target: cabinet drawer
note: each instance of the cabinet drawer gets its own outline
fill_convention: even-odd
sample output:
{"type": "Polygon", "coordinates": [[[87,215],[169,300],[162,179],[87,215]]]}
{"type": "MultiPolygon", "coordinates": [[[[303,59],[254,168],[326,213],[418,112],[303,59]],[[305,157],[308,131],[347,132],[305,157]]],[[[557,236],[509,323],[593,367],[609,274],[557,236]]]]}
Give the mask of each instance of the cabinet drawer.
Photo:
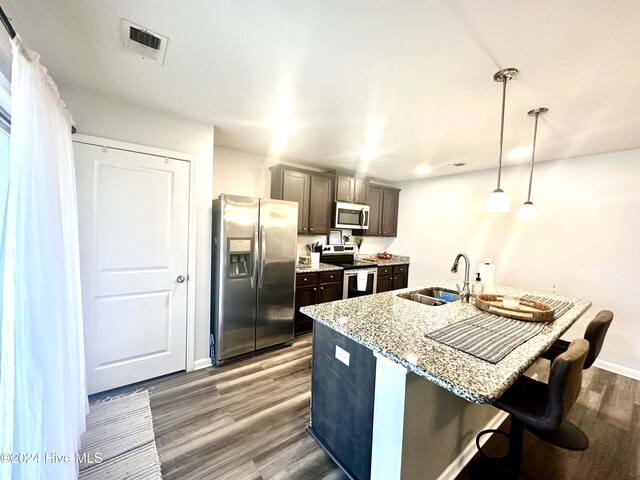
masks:
{"type": "Polygon", "coordinates": [[[340,282],[342,279],[342,271],[330,271],[328,272],[323,272],[319,273],[319,282],[322,283],[327,283],[340,282]]]}
{"type": "Polygon", "coordinates": [[[404,264],[406,265],[399,265],[393,266],[393,272],[394,274],[398,274],[407,273],[408,271],[408,265],[404,264]]]}
{"type": "Polygon", "coordinates": [[[378,269],[378,276],[385,275],[391,275],[392,273],[392,266],[379,266],[378,269]]]}
{"type": "Polygon", "coordinates": [[[305,273],[301,274],[297,274],[296,277],[296,286],[315,284],[317,283],[318,275],[317,273],[305,273]]]}

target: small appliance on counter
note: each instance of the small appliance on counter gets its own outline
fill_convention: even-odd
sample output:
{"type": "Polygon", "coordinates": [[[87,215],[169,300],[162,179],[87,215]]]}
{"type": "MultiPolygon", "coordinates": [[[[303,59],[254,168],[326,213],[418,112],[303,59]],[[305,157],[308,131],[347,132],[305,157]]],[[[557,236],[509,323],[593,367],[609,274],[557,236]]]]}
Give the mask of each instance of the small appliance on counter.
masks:
{"type": "Polygon", "coordinates": [[[377,266],[373,263],[354,259],[354,253],[358,250],[355,244],[347,244],[343,245],[324,245],[320,262],[343,267],[343,299],[351,298],[376,293],[377,285],[377,266]]]}
{"type": "Polygon", "coordinates": [[[211,356],[213,364],[221,364],[233,358],[271,347],[293,343],[293,331],[296,251],[297,247],[297,218],[298,204],[294,202],[237,196],[223,194],[213,202],[212,290],[211,303],[211,356]]]}

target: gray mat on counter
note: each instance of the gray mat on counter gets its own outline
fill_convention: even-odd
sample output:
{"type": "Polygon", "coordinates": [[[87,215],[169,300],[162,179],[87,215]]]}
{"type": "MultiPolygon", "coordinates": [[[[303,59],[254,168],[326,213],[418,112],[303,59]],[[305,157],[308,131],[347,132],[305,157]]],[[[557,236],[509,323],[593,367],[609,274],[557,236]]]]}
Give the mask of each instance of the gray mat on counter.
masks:
{"type": "Polygon", "coordinates": [[[526,295],[522,297],[523,299],[537,302],[545,304],[551,307],[555,310],[554,315],[554,319],[558,318],[568,311],[569,309],[573,307],[573,303],[560,300],[551,299],[546,297],[530,295],[526,295]]]}
{"type": "MultiPolygon", "coordinates": [[[[493,364],[497,363],[516,348],[536,335],[545,327],[545,323],[522,321],[483,312],[426,334],[426,337],[439,342],[493,364]]],[[[555,309],[554,319],[557,319],[573,306],[573,303],[530,295],[525,295],[524,299],[536,301],[547,304],[555,309]]]]}
{"type": "Polygon", "coordinates": [[[426,334],[427,337],[473,356],[491,363],[496,364],[514,349],[540,332],[544,327],[545,323],[521,321],[487,313],[481,313],[426,334]]]}

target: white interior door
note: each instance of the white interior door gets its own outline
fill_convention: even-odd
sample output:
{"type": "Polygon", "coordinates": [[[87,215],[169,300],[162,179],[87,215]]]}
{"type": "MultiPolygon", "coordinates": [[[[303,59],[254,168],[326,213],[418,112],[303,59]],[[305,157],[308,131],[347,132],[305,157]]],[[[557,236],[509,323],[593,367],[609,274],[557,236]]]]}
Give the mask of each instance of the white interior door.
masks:
{"type": "Polygon", "coordinates": [[[74,147],[78,195],[86,366],[89,393],[94,393],[185,369],[186,364],[187,284],[189,201],[189,162],[180,160],[75,142],[74,147]]]}

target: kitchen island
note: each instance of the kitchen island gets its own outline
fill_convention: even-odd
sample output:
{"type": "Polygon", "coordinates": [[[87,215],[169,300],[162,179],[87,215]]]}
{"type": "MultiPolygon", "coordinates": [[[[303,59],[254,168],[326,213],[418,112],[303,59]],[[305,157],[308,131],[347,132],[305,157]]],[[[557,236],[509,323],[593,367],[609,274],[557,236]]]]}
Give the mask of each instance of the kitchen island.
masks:
{"type": "MultiPolygon", "coordinates": [[[[536,361],[546,349],[570,327],[590,306],[589,301],[498,286],[497,293],[516,295],[533,294],[572,303],[571,308],[553,322],[544,326],[539,333],[513,350],[502,360],[493,364],[428,338],[425,334],[480,313],[474,305],[456,302],[434,307],[420,304],[397,295],[420,289],[413,288],[306,307],[300,311],[315,320],[311,418],[310,433],[354,479],[447,478],[463,467],[466,458],[474,449],[472,442],[477,432],[503,418],[490,404],[536,361]]],[[[429,285],[452,289],[452,281],[429,285]]]]}

